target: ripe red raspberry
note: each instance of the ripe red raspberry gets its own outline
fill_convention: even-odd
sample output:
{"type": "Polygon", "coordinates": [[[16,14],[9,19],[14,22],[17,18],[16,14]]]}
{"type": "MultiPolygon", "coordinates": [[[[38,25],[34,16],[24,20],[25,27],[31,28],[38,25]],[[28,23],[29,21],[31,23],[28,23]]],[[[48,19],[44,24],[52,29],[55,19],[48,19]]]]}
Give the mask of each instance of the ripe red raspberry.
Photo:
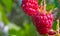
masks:
{"type": "Polygon", "coordinates": [[[38,5],[37,1],[33,0],[22,0],[22,2],[21,6],[23,10],[27,15],[32,16],[36,11],[37,13],[38,5]]]}
{"type": "Polygon", "coordinates": [[[49,31],[48,34],[51,35],[55,35],[56,33],[56,31],[49,31]]]}
{"type": "Polygon", "coordinates": [[[52,26],[53,19],[53,15],[50,13],[48,14],[44,12],[40,12],[42,13],[38,12],[39,13],[36,12],[37,13],[33,15],[32,18],[34,24],[37,30],[40,34],[44,34],[44,35],[48,33],[52,26]]]}

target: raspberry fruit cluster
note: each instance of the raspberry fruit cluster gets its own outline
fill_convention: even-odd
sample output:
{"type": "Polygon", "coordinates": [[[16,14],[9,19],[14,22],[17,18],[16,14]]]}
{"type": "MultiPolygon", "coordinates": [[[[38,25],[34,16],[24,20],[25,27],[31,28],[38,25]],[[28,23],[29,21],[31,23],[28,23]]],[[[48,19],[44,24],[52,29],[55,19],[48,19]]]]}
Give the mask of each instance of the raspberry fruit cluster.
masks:
{"type": "Polygon", "coordinates": [[[23,10],[27,15],[31,16],[36,12],[37,12],[38,7],[38,3],[34,0],[22,0],[22,4],[21,5],[23,10]]]}
{"type": "Polygon", "coordinates": [[[33,22],[36,27],[37,31],[41,34],[47,34],[52,27],[53,17],[53,16],[50,12],[49,14],[45,13],[38,13],[33,16],[32,17],[33,22]]]}
{"type": "Polygon", "coordinates": [[[51,27],[52,28],[53,16],[51,13],[46,13],[46,9],[45,11],[43,6],[39,6],[38,8],[38,3],[34,0],[22,0],[22,5],[21,5],[23,10],[27,15],[31,16],[33,22],[37,30],[40,34],[44,34],[45,35],[49,33],[50,35],[49,31],[50,32],[51,27]]]}

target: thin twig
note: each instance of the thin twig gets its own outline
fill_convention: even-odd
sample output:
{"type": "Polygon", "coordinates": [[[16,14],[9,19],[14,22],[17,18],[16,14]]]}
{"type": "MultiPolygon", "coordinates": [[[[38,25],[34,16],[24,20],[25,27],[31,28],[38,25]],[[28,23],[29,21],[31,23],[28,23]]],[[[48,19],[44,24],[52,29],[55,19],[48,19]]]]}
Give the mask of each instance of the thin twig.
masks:
{"type": "Polygon", "coordinates": [[[57,19],[57,23],[56,30],[56,36],[59,36],[59,19],[57,19]]]}
{"type": "Polygon", "coordinates": [[[58,33],[59,35],[59,19],[57,19],[57,26],[56,30],[58,33]]]}
{"type": "Polygon", "coordinates": [[[44,0],[44,10],[46,10],[46,0],[44,0]]]}

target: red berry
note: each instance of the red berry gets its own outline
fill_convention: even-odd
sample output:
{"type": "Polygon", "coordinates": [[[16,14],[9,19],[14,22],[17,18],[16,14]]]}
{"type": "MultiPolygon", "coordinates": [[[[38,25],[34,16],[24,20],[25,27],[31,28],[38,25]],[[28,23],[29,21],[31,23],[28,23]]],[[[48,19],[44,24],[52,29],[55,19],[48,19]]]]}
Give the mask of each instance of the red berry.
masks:
{"type": "Polygon", "coordinates": [[[55,35],[56,33],[57,32],[52,30],[47,33],[50,35],[55,35]]]}
{"type": "Polygon", "coordinates": [[[47,34],[48,33],[52,26],[53,19],[53,15],[51,14],[52,13],[48,14],[44,12],[43,14],[43,12],[39,13],[35,12],[37,13],[33,15],[32,18],[33,22],[36,27],[38,32],[41,34],[47,34]]]}
{"type": "Polygon", "coordinates": [[[27,15],[31,16],[32,19],[35,26],[36,26],[37,30],[40,34],[47,34],[51,28],[52,26],[52,22],[53,22],[53,15],[50,13],[48,15],[45,10],[43,10],[44,8],[43,7],[41,9],[38,7],[38,3],[35,0],[22,0],[22,4],[21,4],[23,10],[27,15]],[[36,11],[39,11],[39,12],[36,11]],[[38,8],[39,8],[39,9],[38,8]],[[40,9],[40,10],[39,10],[40,9]],[[40,13],[39,12],[40,12],[40,13]]]}
{"type": "Polygon", "coordinates": [[[37,12],[38,7],[38,3],[34,0],[22,0],[22,4],[21,5],[23,10],[27,15],[31,16],[36,12],[37,12]]]}

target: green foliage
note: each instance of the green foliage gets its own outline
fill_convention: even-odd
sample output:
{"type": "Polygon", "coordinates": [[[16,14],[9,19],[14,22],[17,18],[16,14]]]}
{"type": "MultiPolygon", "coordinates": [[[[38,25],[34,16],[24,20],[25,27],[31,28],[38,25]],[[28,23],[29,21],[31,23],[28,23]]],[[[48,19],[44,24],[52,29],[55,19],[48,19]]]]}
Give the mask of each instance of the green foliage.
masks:
{"type": "Polygon", "coordinates": [[[36,30],[35,30],[33,25],[31,24],[25,24],[24,27],[19,27],[14,24],[10,24],[9,26],[10,26],[9,32],[9,36],[15,35],[16,36],[37,36],[36,30]]]}
{"type": "Polygon", "coordinates": [[[8,20],[6,16],[6,13],[4,12],[10,12],[12,5],[12,0],[0,0],[0,10],[1,16],[0,20],[1,20],[6,24],[8,24],[8,20]]]}
{"type": "Polygon", "coordinates": [[[38,4],[40,4],[42,0],[38,0],[38,4]]]}
{"type": "Polygon", "coordinates": [[[3,8],[1,4],[0,5],[0,12],[1,16],[0,20],[4,22],[6,25],[8,22],[8,21],[5,13],[3,8]]]}
{"type": "Polygon", "coordinates": [[[7,12],[11,12],[10,11],[12,7],[12,0],[2,0],[2,5],[4,6],[4,10],[6,10],[7,12]]]}
{"type": "Polygon", "coordinates": [[[55,8],[55,4],[47,4],[46,9],[47,11],[52,10],[55,8]]]}
{"type": "Polygon", "coordinates": [[[17,36],[18,33],[20,29],[19,27],[12,23],[10,23],[9,26],[9,36],[17,35],[15,36],[17,36]]]}
{"type": "Polygon", "coordinates": [[[53,30],[57,30],[56,29],[57,22],[55,20],[53,23],[53,27],[52,25],[53,30]]]}

